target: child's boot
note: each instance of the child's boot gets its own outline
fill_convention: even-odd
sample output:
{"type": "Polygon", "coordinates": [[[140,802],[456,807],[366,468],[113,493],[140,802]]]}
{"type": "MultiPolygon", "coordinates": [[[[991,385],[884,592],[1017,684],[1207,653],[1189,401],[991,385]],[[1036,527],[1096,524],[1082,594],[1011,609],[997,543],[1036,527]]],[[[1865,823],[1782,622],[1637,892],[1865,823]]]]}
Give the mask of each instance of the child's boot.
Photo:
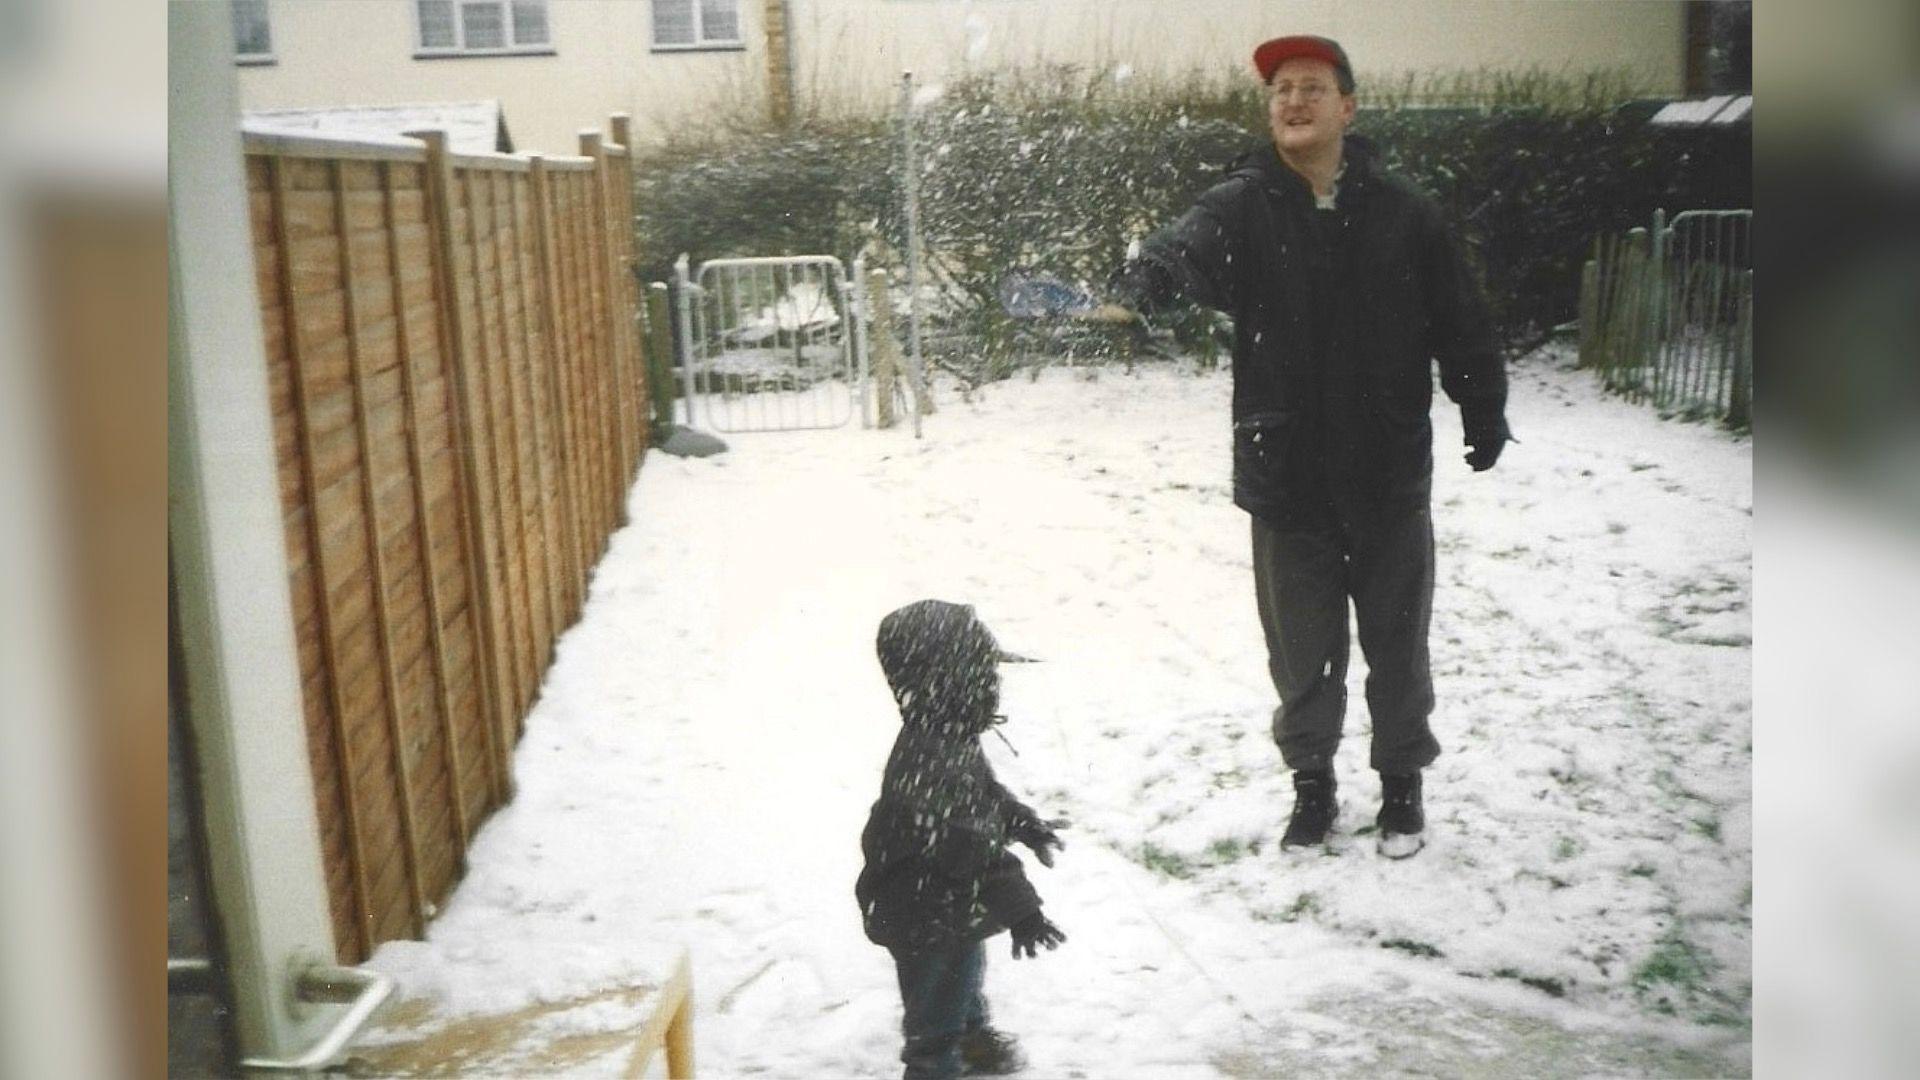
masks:
{"type": "Polygon", "coordinates": [[[989,1026],[968,1031],[961,1039],[960,1048],[966,1075],[1009,1075],[1026,1067],[1027,1061],[1016,1038],[989,1026]]]}
{"type": "Polygon", "coordinates": [[[904,1064],[903,1080],[946,1080],[964,1075],[966,1071],[965,1061],[960,1050],[961,1038],[951,1034],[908,1038],[901,1057],[904,1064]]]}

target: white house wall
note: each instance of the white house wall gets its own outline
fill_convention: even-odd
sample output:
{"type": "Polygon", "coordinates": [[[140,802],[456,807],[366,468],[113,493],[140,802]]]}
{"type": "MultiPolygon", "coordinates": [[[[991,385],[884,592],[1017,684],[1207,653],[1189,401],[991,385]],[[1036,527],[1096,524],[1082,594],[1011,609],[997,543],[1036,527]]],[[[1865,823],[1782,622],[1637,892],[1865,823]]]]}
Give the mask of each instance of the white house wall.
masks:
{"type": "Polygon", "coordinates": [[[800,93],[856,91],[870,99],[890,93],[903,69],[912,69],[922,83],[937,83],[962,71],[1046,62],[1129,69],[1132,75],[1179,74],[1196,69],[1251,73],[1249,54],[1257,42],[1284,33],[1313,32],[1340,39],[1362,76],[1438,69],[1630,69],[1653,91],[1678,94],[1684,85],[1684,5],[1677,2],[1626,2],[1615,0],[1196,0],[1174,3],[1163,0],[788,0],[798,34],[800,93]]]}
{"type": "Polygon", "coordinates": [[[275,63],[239,68],[242,103],[248,109],[500,100],[516,150],[573,154],[581,127],[604,127],[612,112],[631,112],[640,138],[742,94],[756,103],[764,99],[765,67],[759,0],[743,0],[741,29],[746,49],[661,53],[651,52],[651,5],[643,0],[556,0],[548,6],[553,55],[417,59],[413,0],[273,0],[268,8],[275,63]]]}
{"type": "MultiPolygon", "coordinates": [[[[1672,0],[1185,0],[785,0],[794,28],[797,93],[802,102],[888,102],[902,69],[913,69],[922,83],[938,83],[970,68],[1049,62],[1128,69],[1137,77],[1202,69],[1245,73],[1252,44],[1275,34],[1304,31],[1328,34],[1343,41],[1362,76],[1437,69],[1626,69],[1638,74],[1652,92],[1678,94],[1684,86],[1684,3],[1672,0]]],[[[631,112],[639,140],[732,108],[764,109],[767,74],[763,14],[769,0],[741,0],[741,50],[655,53],[651,47],[651,4],[643,0],[553,0],[548,11],[554,55],[416,59],[413,0],[270,0],[270,24],[276,63],[239,69],[242,104],[250,109],[499,99],[517,149],[572,154],[579,127],[602,125],[613,111],[631,112]]]]}

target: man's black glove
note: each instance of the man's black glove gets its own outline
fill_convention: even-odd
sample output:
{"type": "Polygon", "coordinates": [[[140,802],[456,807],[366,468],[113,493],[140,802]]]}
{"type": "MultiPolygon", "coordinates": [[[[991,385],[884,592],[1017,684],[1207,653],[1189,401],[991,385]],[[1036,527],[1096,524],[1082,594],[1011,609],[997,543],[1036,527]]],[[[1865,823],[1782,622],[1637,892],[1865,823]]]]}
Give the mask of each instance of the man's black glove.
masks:
{"type": "Polygon", "coordinates": [[[1058,836],[1058,830],[1070,827],[1070,820],[1063,818],[1045,820],[1034,817],[1022,817],[1009,827],[1009,838],[1030,848],[1042,865],[1051,868],[1054,864],[1055,851],[1065,849],[1064,841],[1058,836]]]}
{"type": "Polygon", "coordinates": [[[1506,442],[1515,441],[1504,417],[1503,404],[1496,402],[1472,402],[1461,406],[1465,442],[1471,449],[1464,459],[1474,472],[1482,472],[1492,468],[1499,458],[1506,442]]]}
{"type": "Polygon", "coordinates": [[[1066,940],[1066,935],[1040,912],[1036,911],[1009,928],[1012,938],[1012,955],[1017,961],[1023,954],[1030,959],[1036,957],[1038,948],[1042,946],[1051,951],[1066,940]]]}
{"type": "Polygon", "coordinates": [[[1464,459],[1474,472],[1483,472],[1492,468],[1496,463],[1507,441],[1506,439],[1497,439],[1490,442],[1472,445],[1464,459]]]}

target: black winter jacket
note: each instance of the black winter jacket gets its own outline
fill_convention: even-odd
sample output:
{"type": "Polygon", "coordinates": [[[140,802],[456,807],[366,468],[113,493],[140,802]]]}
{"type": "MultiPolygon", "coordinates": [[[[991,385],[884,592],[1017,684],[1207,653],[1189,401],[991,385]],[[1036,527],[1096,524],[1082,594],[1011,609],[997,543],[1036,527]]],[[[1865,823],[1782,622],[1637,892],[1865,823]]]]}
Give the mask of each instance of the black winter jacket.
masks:
{"type": "Polygon", "coordinates": [[[880,798],[874,803],[861,839],[865,862],[855,887],[866,933],[875,944],[907,950],[961,944],[994,935],[1040,909],[1040,900],[1007,844],[1010,830],[1036,816],[996,781],[978,739],[993,723],[998,703],[998,645],[970,607],[928,599],[901,609],[883,619],[878,638],[879,659],[901,711],[902,728],[885,768],[880,798]]]}
{"type": "Polygon", "coordinates": [[[1432,471],[1430,411],[1433,361],[1438,361],[1443,389],[1461,407],[1469,444],[1507,435],[1504,412],[1507,387],[1503,359],[1494,344],[1488,307],[1435,203],[1409,184],[1377,169],[1374,150],[1364,138],[1347,137],[1336,210],[1318,211],[1309,185],[1282,162],[1270,142],[1248,153],[1180,219],[1146,239],[1115,282],[1120,301],[1149,312],[1183,298],[1233,316],[1234,502],[1258,517],[1283,525],[1309,520],[1328,500],[1357,510],[1427,499],[1432,471]]]}

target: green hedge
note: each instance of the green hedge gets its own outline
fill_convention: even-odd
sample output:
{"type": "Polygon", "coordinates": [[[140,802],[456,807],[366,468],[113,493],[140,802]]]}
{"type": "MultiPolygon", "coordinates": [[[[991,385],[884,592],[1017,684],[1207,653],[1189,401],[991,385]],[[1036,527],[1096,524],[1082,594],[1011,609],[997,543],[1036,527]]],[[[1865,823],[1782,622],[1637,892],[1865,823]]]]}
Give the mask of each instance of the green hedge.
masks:
{"type": "MultiPolygon", "coordinates": [[[[1265,126],[1263,97],[1251,81],[1198,78],[1145,84],[1069,67],[962,80],[924,108],[918,130],[923,228],[931,257],[964,297],[952,323],[991,346],[1005,337],[995,290],[1010,271],[1041,271],[1096,287],[1110,276],[1130,239],[1179,214],[1265,126]]],[[[1575,316],[1580,269],[1595,235],[1645,223],[1656,206],[1721,205],[1744,194],[1737,175],[1728,194],[1725,154],[1750,155],[1745,142],[1716,147],[1688,144],[1686,134],[1661,134],[1617,106],[1631,91],[1618,79],[1499,72],[1440,76],[1389,85],[1365,98],[1354,130],[1377,141],[1392,168],[1430,191],[1463,230],[1488,285],[1503,341],[1518,351],[1575,316]],[[1434,98],[1479,102],[1432,108],[1434,98]]],[[[899,248],[902,240],[898,126],[894,116],[842,116],[805,120],[787,131],[745,131],[673,143],[647,154],[637,170],[640,244],[649,278],[664,279],[680,251],[698,261],[724,256],[831,252],[847,258],[876,232],[899,248]]],[[[1205,320],[1172,320],[1189,343],[1204,333],[1205,320]]]]}

